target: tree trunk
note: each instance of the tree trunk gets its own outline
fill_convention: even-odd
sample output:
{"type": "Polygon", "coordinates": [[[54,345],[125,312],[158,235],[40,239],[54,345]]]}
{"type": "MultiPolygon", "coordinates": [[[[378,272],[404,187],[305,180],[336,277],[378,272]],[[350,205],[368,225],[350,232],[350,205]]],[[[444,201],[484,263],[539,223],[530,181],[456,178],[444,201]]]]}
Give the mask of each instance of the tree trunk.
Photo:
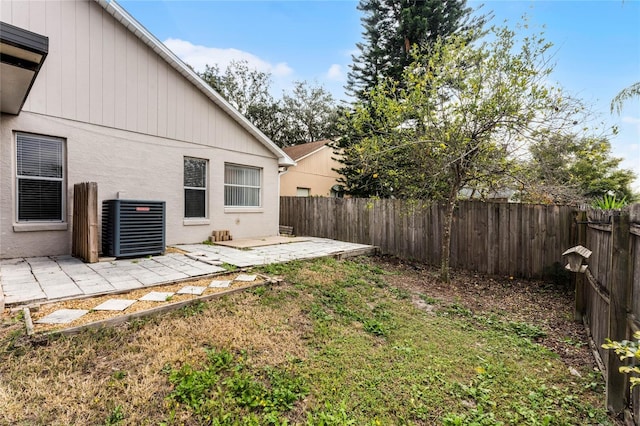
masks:
{"type": "Polygon", "coordinates": [[[457,191],[450,194],[446,204],[445,219],[443,225],[441,248],[441,261],[440,278],[442,282],[449,283],[450,281],[450,276],[449,272],[450,262],[450,254],[451,238],[452,220],[456,201],[457,191]]]}

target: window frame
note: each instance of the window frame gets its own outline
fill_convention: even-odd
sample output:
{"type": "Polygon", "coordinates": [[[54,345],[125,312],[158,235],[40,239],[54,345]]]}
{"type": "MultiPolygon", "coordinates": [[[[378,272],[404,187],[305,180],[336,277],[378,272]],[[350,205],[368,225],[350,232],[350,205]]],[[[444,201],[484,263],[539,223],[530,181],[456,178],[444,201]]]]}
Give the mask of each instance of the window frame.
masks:
{"type": "Polygon", "coordinates": [[[225,209],[239,209],[243,210],[256,209],[261,209],[263,204],[263,168],[254,166],[245,165],[234,163],[224,163],[223,190],[223,204],[225,209]],[[247,205],[227,204],[227,187],[257,189],[258,191],[258,204],[247,205]],[[258,186],[252,185],[247,185],[231,183],[227,182],[227,168],[235,168],[241,170],[252,170],[258,172],[258,179],[259,183],[258,186]]]}
{"type": "Polygon", "coordinates": [[[196,221],[208,218],[209,210],[208,206],[209,188],[209,160],[204,158],[185,156],[183,158],[183,196],[184,200],[183,209],[183,219],[189,221],[196,221]],[[204,187],[199,187],[189,186],[185,185],[186,171],[185,164],[187,159],[200,161],[204,162],[204,187]],[[204,216],[187,216],[187,190],[204,191],[204,216]]]}
{"type": "Polygon", "coordinates": [[[15,150],[13,158],[15,166],[15,223],[19,226],[26,226],[33,225],[37,227],[33,229],[41,230],[37,226],[40,224],[46,227],[42,229],[47,231],[46,225],[66,224],[67,191],[66,184],[66,171],[67,167],[66,162],[67,158],[66,151],[66,139],[64,138],[25,132],[15,132],[15,150]],[[52,219],[20,219],[20,202],[21,198],[20,185],[21,181],[60,182],[60,218],[52,219]],[[41,176],[33,175],[23,175],[19,174],[20,168],[18,158],[20,150],[18,146],[20,137],[24,137],[44,141],[54,142],[59,144],[60,160],[60,177],[41,176]]]}
{"type": "Polygon", "coordinates": [[[311,195],[311,189],[307,187],[296,187],[296,197],[302,197],[300,198],[310,197],[311,195]],[[301,195],[300,191],[302,190],[302,191],[306,191],[305,195],[301,195]]]}

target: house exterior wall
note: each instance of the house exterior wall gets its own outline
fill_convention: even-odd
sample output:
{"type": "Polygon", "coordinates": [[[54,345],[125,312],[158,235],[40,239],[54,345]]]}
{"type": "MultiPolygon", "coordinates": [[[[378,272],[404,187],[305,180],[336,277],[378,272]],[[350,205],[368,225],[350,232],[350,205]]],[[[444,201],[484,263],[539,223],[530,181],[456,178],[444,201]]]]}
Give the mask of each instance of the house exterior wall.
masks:
{"type": "Polygon", "coordinates": [[[3,0],[0,5],[0,20],[49,37],[49,53],[20,114],[16,116],[3,114],[0,121],[0,258],[68,254],[71,250],[73,185],[80,182],[97,181],[99,201],[116,198],[119,192],[127,199],[163,200],[167,202],[167,244],[202,242],[212,230],[229,229],[234,238],[278,235],[278,160],[274,154],[94,1],[58,1],[32,2],[3,0]],[[63,138],[66,146],[66,223],[37,225],[16,223],[16,132],[23,132],[63,138]],[[224,207],[224,162],[262,168],[261,208],[231,208],[224,207]],[[204,220],[184,220],[183,160],[185,156],[208,159],[208,218],[204,220]]]}
{"type": "Polygon", "coordinates": [[[297,196],[297,188],[309,188],[309,196],[330,196],[332,187],[336,184],[340,175],[332,169],[338,169],[342,166],[338,161],[334,160],[335,155],[332,149],[326,146],[307,157],[297,160],[297,165],[288,169],[280,178],[280,196],[297,196]]]}

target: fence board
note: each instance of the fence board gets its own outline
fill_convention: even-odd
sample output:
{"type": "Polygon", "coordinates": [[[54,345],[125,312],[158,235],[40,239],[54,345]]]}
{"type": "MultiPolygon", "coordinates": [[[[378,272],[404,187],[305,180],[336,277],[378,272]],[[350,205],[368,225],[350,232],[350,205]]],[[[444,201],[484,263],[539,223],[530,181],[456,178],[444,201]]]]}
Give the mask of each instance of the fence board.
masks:
{"type": "MultiPolygon", "coordinates": [[[[640,282],[640,243],[634,229],[640,225],[640,204],[636,205],[621,211],[588,210],[586,215],[588,219],[583,231],[578,230],[579,234],[586,233],[586,246],[593,252],[588,264],[585,294],[584,313],[577,312],[575,316],[584,318],[594,344],[604,364],[606,381],[606,404],[609,410],[616,415],[625,410],[633,415],[635,425],[639,425],[638,410],[630,407],[638,407],[640,402],[638,391],[631,394],[631,404],[627,401],[628,391],[628,379],[617,371],[620,364],[618,357],[600,347],[606,338],[617,340],[630,339],[636,325],[636,315],[640,310],[640,282]]],[[[577,302],[576,307],[583,306],[577,302]]]]}
{"type": "Polygon", "coordinates": [[[99,261],[98,233],[97,183],[93,182],[74,184],[73,224],[72,231],[72,254],[89,263],[94,263],[99,261]]]}
{"type": "MultiPolygon", "coordinates": [[[[464,201],[459,203],[454,213],[452,228],[451,263],[454,267],[492,274],[525,277],[542,277],[552,271],[553,264],[561,262],[561,253],[574,244],[574,236],[570,229],[573,218],[573,209],[563,206],[550,207],[503,203],[487,203],[476,201],[464,201]]],[[[445,215],[444,206],[433,203],[383,199],[344,199],[313,197],[282,197],[280,217],[282,225],[294,226],[294,234],[331,238],[378,246],[383,253],[419,260],[434,265],[440,264],[441,230],[445,215]]]]}

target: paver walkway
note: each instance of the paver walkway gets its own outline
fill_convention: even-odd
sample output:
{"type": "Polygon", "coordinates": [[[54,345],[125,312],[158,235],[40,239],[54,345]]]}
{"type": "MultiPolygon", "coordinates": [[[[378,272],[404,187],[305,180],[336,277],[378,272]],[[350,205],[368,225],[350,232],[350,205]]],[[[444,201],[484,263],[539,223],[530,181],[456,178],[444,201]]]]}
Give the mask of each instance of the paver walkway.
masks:
{"type": "Polygon", "coordinates": [[[211,264],[206,260],[215,259],[239,267],[245,267],[334,255],[342,253],[371,253],[375,250],[373,246],[316,238],[305,238],[305,241],[256,247],[242,250],[225,246],[197,244],[189,245],[179,245],[175,247],[193,254],[203,254],[202,258],[175,253],[143,259],[126,259],[88,264],[70,256],[22,258],[0,260],[0,286],[5,298],[4,302],[8,305],[17,305],[82,296],[108,293],[170,283],[176,281],[226,271],[221,266],[211,264]]]}
{"type": "MultiPolygon", "coordinates": [[[[153,292],[153,291],[136,300],[124,299],[110,299],[92,308],[91,311],[105,310],[108,311],[124,311],[139,301],[149,301],[164,302],[175,293],[171,292],[153,292]]],[[[35,321],[36,323],[43,324],[68,324],[88,314],[91,310],[83,309],[59,309],[35,321]]],[[[180,294],[201,295],[205,291],[207,287],[195,286],[185,286],[174,294],[180,294]]],[[[255,274],[251,276],[240,274],[234,280],[246,282],[255,281],[257,277],[255,274]]],[[[208,287],[217,287],[219,282],[214,280],[208,287]]],[[[231,281],[227,281],[230,285],[231,281]]]]}

